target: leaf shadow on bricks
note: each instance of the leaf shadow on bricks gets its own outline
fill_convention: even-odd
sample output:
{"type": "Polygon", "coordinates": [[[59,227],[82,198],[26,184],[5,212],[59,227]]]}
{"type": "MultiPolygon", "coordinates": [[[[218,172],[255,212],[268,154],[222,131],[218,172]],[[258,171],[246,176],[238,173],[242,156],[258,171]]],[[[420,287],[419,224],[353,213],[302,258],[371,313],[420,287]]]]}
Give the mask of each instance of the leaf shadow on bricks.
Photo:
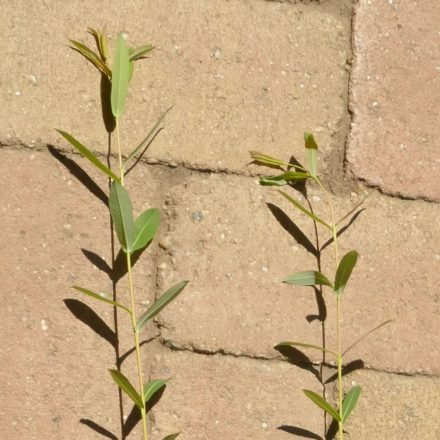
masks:
{"type": "MultiPolygon", "coordinates": [[[[313,255],[316,260],[318,270],[321,271],[321,259],[322,251],[333,243],[333,238],[329,239],[320,245],[319,237],[316,222],[314,222],[314,238],[310,239],[292,219],[279,207],[269,202],[267,206],[283,229],[302,247],[308,252],[313,255]]],[[[293,365],[311,373],[317,380],[323,388],[337,379],[337,373],[324,380],[323,373],[323,366],[328,365],[324,354],[319,364],[315,363],[302,351],[295,347],[282,345],[274,347],[281,354],[293,365]]],[[[338,424],[333,419],[329,424],[324,414],[325,422],[324,437],[303,427],[286,425],[281,425],[277,429],[301,438],[320,440],[333,440],[338,432],[338,424]]],[[[325,328],[325,322],[327,318],[327,309],[323,293],[322,286],[311,286],[315,294],[317,313],[305,315],[305,319],[310,323],[316,320],[321,321],[321,335],[324,348],[326,339],[325,328]]],[[[344,376],[356,370],[364,368],[364,363],[360,358],[349,363],[343,367],[342,374],[344,376]]],[[[289,185],[303,195],[310,210],[313,214],[313,208],[307,196],[307,191],[304,181],[289,185]]],[[[350,218],[337,232],[338,237],[344,233],[357,219],[364,209],[358,209],[350,218]]],[[[295,158],[291,156],[290,163],[301,165],[295,158]]]]}

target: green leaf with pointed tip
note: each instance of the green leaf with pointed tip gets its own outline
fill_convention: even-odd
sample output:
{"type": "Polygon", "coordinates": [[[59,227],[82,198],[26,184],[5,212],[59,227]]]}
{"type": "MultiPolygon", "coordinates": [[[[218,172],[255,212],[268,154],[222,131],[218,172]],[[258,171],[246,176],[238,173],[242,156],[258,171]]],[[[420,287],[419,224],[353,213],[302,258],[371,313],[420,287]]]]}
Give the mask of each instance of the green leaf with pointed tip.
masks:
{"type": "Polygon", "coordinates": [[[154,395],[158,391],[165,386],[167,381],[159,379],[160,380],[153,380],[147,383],[145,383],[143,388],[144,402],[147,403],[154,395]]]}
{"type": "Polygon", "coordinates": [[[123,391],[128,395],[140,410],[143,408],[142,398],[127,378],[120,372],[114,369],[109,369],[110,374],[115,382],[121,389],[123,391]]]}
{"type": "Polygon", "coordinates": [[[303,391],[307,397],[319,407],[325,411],[333,417],[337,422],[338,422],[342,421],[336,409],[331,406],[323,397],[314,392],[310,390],[303,390],[303,391]]]}
{"type": "Polygon", "coordinates": [[[337,354],[332,351],[316,345],[303,343],[292,341],[285,341],[276,345],[275,348],[280,347],[286,346],[297,347],[308,348],[313,349],[332,354],[336,356],[336,355],[337,354]]]}
{"type": "Polygon", "coordinates": [[[342,408],[342,422],[345,423],[351,413],[354,409],[356,405],[360,395],[361,391],[361,387],[358,385],[352,388],[346,395],[343,401],[342,408]]]}
{"type": "Polygon", "coordinates": [[[56,129],[56,131],[60,134],[88,160],[109,177],[115,181],[119,182],[120,181],[119,177],[114,174],[112,170],[105,165],[87,148],[82,144],[75,138],[68,133],[62,130],[56,129]]]}
{"type": "Polygon", "coordinates": [[[132,253],[135,234],[135,228],[132,215],[132,205],[127,190],[117,182],[113,182],[110,189],[109,202],[109,207],[111,215],[115,228],[119,242],[123,250],[127,253],[132,253]]]}
{"type": "Polygon", "coordinates": [[[144,45],[139,47],[131,48],[129,50],[129,57],[130,61],[134,61],[139,59],[141,58],[154,49],[154,46],[150,45],[144,45]]]}
{"type": "Polygon", "coordinates": [[[374,332],[378,330],[382,327],[394,321],[393,319],[390,319],[383,322],[369,331],[359,338],[342,353],[342,357],[343,356],[347,353],[359,343],[374,332]]]}
{"type": "Polygon", "coordinates": [[[120,117],[124,111],[126,98],[128,89],[130,71],[130,66],[128,49],[122,34],[119,34],[117,41],[114,62],[112,73],[111,98],[111,105],[113,116],[116,118],[120,117]]]}
{"type": "Polygon", "coordinates": [[[317,271],[303,271],[294,274],[284,279],[283,282],[294,285],[306,286],[321,285],[325,285],[333,288],[333,284],[329,281],[327,277],[321,273],[317,271]]]}
{"type": "Polygon", "coordinates": [[[262,165],[275,166],[279,167],[288,166],[292,166],[292,164],[286,163],[286,162],[268,155],[255,151],[250,151],[251,158],[256,162],[262,165]]]}
{"type": "Polygon", "coordinates": [[[264,177],[260,179],[260,184],[266,186],[283,186],[290,182],[297,182],[306,180],[312,176],[307,173],[289,171],[277,176],[264,177]]]}
{"type": "Polygon", "coordinates": [[[160,222],[160,213],[158,209],[155,208],[147,210],[138,216],[134,223],[135,235],[132,248],[131,253],[144,248],[154,237],[159,226],[160,222]]]}
{"type": "Polygon", "coordinates": [[[96,53],[89,48],[83,44],[77,41],[70,39],[71,44],[72,44],[71,48],[78,52],[82,55],[90,62],[103,74],[109,78],[111,78],[112,73],[108,67],[100,58],[96,53]]]}
{"type": "Polygon", "coordinates": [[[152,318],[157,314],[172,301],[178,296],[188,283],[190,281],[181,281],[175,285],[162,295],[138,320],[136,326],[137,330],[140,331],[143,326],[152,318]]]}
{"type": "Polygon", "coordinates": [[[307,209],[297,201],[290,196],[286,193],[280,190],[277,191],[280,193],[299,210],[311,218],[315,221],[321,224],[331,230],[331,226],[307,209]]]}
{"type": "Polygon", "coordinates": [[[342,258],[337,269],[334,285],[334,290],[337,295],[342,295],[342,294],[349,279],[353,269],[357,261],[358,255],[357,251],[350,251],[342,258]]]}
{"type": "Polygon", "coordinates": [[[172,434],[166,436],[166,437],[163,438],[163,440],[175,440],[180,434],[180,432],[172,434]]]}
{"type": "Polygon", "coordinates": [[[365,197],[358,203],[348,212],[341,218],[336,222],[336,225],[340,224],[342,222],[358,209],[365,201],[370,195],[372,192],[372,191],[368,193],[367,193],[365,197]]]}
{"type": "Polygon", "coordinates": [[[89,27],[87,30],[89,34],[91,34],[94,38],[100,54],[101,60],[105,63],[108,57],[108,46],[106,36],[104,32],[89,27]]]}
{"type": "Polygon", "coordinates": [[[305,144],[305,148],[307,149],[310,169],[310,173],[313,177],[317,178],[317,152],[318,146],[314,138],[312,133],[305,132],[304,135],[305,144]]]}
{"type": "Polygon", "coordinates": [[[134,158],[138,152],[145,149],[149,144],[157,133],[157,129],[160,124],[166,115],[173,107],[172,105],[171,107],[166,110],[160,117],[154,126],[150,131],[146,137],[144,139],[129,155],[123,164],[124,167],[128,164],[130,160],[134,158]]]}
{"type": "Polygon", "coordinates": [[[84,288],[77,286],[72,286],[72,288],[93,298],[120,308],[126,311],[131,315],[131,311],[128,308],[121,304],[115,301],[113,301],[94,292],[84,288]]]}

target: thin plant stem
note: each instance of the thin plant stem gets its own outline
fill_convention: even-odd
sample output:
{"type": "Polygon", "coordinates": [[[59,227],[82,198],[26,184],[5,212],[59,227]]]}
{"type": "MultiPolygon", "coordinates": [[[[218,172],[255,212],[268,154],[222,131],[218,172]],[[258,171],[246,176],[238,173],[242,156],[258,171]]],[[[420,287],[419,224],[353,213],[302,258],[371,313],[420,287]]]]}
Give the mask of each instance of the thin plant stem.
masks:
{"type": "MultiPolygon", "coordinates": [[[[318,270],[322,272],[321,255],[320,243],[319,236],[318,225],[316,221],[313,221],[315,238],[316,247],[317,253],[316,257],[318,270]]],[[[324,383],[323,372],[324,374],[324,366],[326,363],[326,350],[322,350],[322,360],[319,368],[319,372],[320,380],[322,388],[322,395],[325,401],[326,399],[326,387],[324,383]]],[[[326,337],[325,318],[321,320],[321,333],[322,347],[326,349],[326,337]]],[[[327,412],[323,410],[323,438],[327,437],[326,436],[327,430],[327,412]]],[[[308,198],[306,198],[310,211],[314,213],[312,204],[308,198]]],[[[319,289],[319,293],[322,297],[323,291],[322,285],[316,287],[319,289]]]]}
{"type": "Polygon", "coordinates": [[[136,360],[138,373],[140,396],[141,396],[142,404],[141,412],[143,429],[143,434],[144,440],[148,439],[147,421],[145,404],[145,400],[143,388],[142,364],[141,359],[139,337],[139,333],[136,327],[136,323],[137,321],[136,317],[135,304],[135,296],[133,286],[132,274],[131,259],[130,253],[127,252],[126,256],[128,277],[130,299],[131,301],[131,312],[133,330],[134,334],[135,344],[136,360]]]}
{"type": "MultiPolygon", "coordinates": [[[[343,395],[342,384],[342,364],[343,366],[342,351],[341,322],[342,316],[340,295],[337,295],[336,300],[336,328],[337,350],[337,363],[338,385],[338,406],[340,421],[338,422],[339,432],[339,439],[344,440],[342,413],[343,395]]],[[[333,207],[328,194],[318,177],[316,181],[320,187],[323,193],[330,212],[332,233],[334,249],[335,266],[337,271],[339,264],[339,259],[337,230],[333,207]]]]}
{"type": "MultiPolygon", "coordinates": [[[[119,338],[118,315],[118,309],[115,305],[113,308],[113,313],[114,329],[116,337],[115,351],[116,363],[116,367],[119,372],[121,372],[121,364],[120,351],[119,338]]],[[[112,217],[109,212],[110,230],[111,266],[113,274],[114,274],[116,257],[115,252],[114,226],[112,217]]],[[[121,440],[125,440],[126,437],[124,431],[124,412],[122,390],[119,386],[118,389],[118,393],[120,420],[121,436],[121,440]]],[[[112,169],[111,159],[112,139],[111,132],[108,132],[108,142],[107,165],[109,169],[112,169]]],[[[118,300],[117,295],[117,283],[114,278],[114,276],[111,276],[112,290],[112,297],[115,302],[118,300]]],[[[111,179],[109,179],[109,190],[110,192],[111,183],[111,179]]]]}
{"type": "MultiPolygon", "coordinates": [[[[126,252],[126,257],[127,270],[129,293],[131,305],[131,315],[135,346],[137,370],[139,383],[139,390],[142,402],[142,406],[140,410],[141,414],[143,431],[143,439],[148,440],[148,435],[147,420],[145,404],[145,398],[143,390],[143,382],[142,365],[140,348],[139,337],[139,332],[137,328],[136,307],[135,295],[133,285],[131,257],[130,253],[126,252]]],[[[124,186],[124,169],[122,161],[122,154],[120,140],[119,122],[117,117],[116,119],[116,127],[117,141],[120,175],[121,185],[124,186]]]]}

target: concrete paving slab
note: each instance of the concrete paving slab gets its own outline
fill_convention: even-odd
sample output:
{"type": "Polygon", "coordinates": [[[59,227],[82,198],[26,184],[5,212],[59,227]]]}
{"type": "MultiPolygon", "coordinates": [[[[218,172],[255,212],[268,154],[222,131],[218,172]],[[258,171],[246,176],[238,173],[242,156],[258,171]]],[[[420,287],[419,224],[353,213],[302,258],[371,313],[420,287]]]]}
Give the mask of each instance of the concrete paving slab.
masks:
{"type": "Polygon", "coordinates": [[[160,401],[154,409],[154,424],[153,439],[162,439],[166,434],[181,431],[180,439],[238,439],[251,438],[257,440],[292,438],[292,435],[278,428],[284,426],[301,428],[321,435],[323,431],[322,414],[313,407],[313,403],[309,403],[299,388],[304,387],[320,392],[317,382],[310,373],[297,369],[285,362],[258,360],[219,355],[210,356],[200,355],[188,352],[175,352],[166,350],[155,356],[155,365],[152,372],[155,377],[172,377],[160,401]]]}
{"type": "Polygon", "coordinates": [[[440,392],[440,379],[436,377],[395,375],[382,372],[366,371],[358,371],[347,379],[347,391],[353,384],[359,384],[362,388],[361,396],[357,407],[350,417],[347,426],[347,439],[366,440],[383,438],[391,440],[410,439],[432,440],[440,437],[440,426],[438,422],[438,408],[434,403],[437,399],[440,392]]]}
{"type": "Polygon", "coordinates": [[[440,97],[440,59],[438,25],[440,18],[440,3],[436,0],[412,1],[388,0],[359,0],[355,5],[353,44],[355,58],[351,79],[350,108],[353,115],[352,127],[347,150],[347,159],[350,170],[358,177],[375,186],[379,186],[384,192],[412,198],[421,198],[439,201],[440,150],[438,144],[440,133],[440,115],[437,108],[440,97]]]}
{"type": "MultiPolygon", "coordinates": [[[[272,349],[275,344],[284,340],[293,340],[321,344],[321,328],[319,320],[308,322],[306,318],[318,314],[315,297],[311,289],[294,287],[280,283],[284,277],[301,270],[316,269],[316,259],[282,227],[265,204],[270,202],[282,209],[314,243],[312,223],[293,208],[273,190],[258,186],[254,179],[246,177],[195,173],[181,185],[175,186],[167,203],[170,222],[169,242],[173,245],[159,256],[160,282],[168,286],[172,279],[191,279],[187,293],[179,298],[174,307],[164,311],[159,318],[163,338],[169,345],[211,352],[243,353],[258,357],[272,357],[278,354],[272,349]]],[[[437,285],[438,277],[440,236],[437,226],[440,207],[436,204],[394,199],[376,193],[367,200],[366,209],[340,238],[340,254],[356,248],[361,256],[346,292],[343,307],[344,342],[346,347],[367,332],[389,318],[396,321],[352,350],[347,357],[347,361],[360,358],[371,367],[397,371],[439,373],[438,339],[440,310],[437,285]]],[[[334,201],[337,217],[341,217],[357,203],[362,195],[361,191],[348,197],[337,194],[334,201]]],[[[326,333],[328,347],[334,347],[334,302],[330,292],[325,292],[328,309],[326,333]]],[[[334,272],[331,247],[323,252],[323,271],[331,277],[334,272]]],[[[318,213],[326,214],[322,196],[310,190],[310,197],[318,213]]]]}
{"type": "MultiPolygon", "coordinates": [[[[0,370],[2,384],[0,424],[3,438],[29,440],[44,437],[49,439],[68,438],[99,439],[101,435],[86,425],[88,420],[119,436],[120,432],[118,393],[107,371],[115,365],[113,308],[74,293],[69,286],[78,285],[100,292],[112,293],[108,276],[90,263],[82,252],[82,248],[95,253],[110,264],[110,238],[109,221],[105,205],[93,195],[58,161],[48,153],[33,152],[29,150],[17,151],[0,148],[0,171],[2,178],[0,229],[0,278],[2,282],[0,317],[2,324],[2,342],[3,358],[0,370]],[[82,320],[93,323],[97,332],[91,330],[82,320]]],[[[154,293],[156,277],[153,247],[137,263],[134,274],[136,284],[146,295],[139,298],[139,307],[154,293]]],[[[130,325],[119,315],[120,355],[131,347],[130,325]]],[[[152,175],[145,170],[138,174],[151,199],[156,192],[152,175]]],[[[104,189],[107,181],[89,170],[104,189]]],[[[76,157],[75,161],[87,169],[85,161],[76,157]]],[[[120,282],[120,290],[125,290],[125,279],[120,282]]],[[[125,361],[124,372],[129,371],[129,361],[125,361]]],[[[156,333],[150,328],[149,337],[156,333]]]]}
{"type": "Polygon", "coordinates": [[[113,36],[119,30],[125,30],[130,44],[153,43],[157,48],[150,59],[140,62],[134,77],[125,120],[122,126],[127,153],[137,144],[166,108],[175,105],[167,119],[165,131],[160,134],[149,153],[150,160],[164,160],[168,162],[184,162],[193,166],[241,171],[248,160],[248,149],[263,149],[269,153],[287,154],[302,149],[301,135],[305,131],[314,131],[326,154],[340,165],[347,128],[347,80],[346,61],[350,56],[351,0],[301,3],[239,0],[210,2],[183,0],[171,5],[165,0],[150,2],[138,0],[123,5],[107,0],[95,2],[31,2],[20,0],[1,4],[0,50],[4,55],[0,70],[3,85],[0,89],[0,143],[9,145],[22,144],[39,147],[49,144],[64,148],[70,148],[54,131],[55,126],[70,132],[90,148],[105,153],[108,139],[100,115],[99,75],[82,57],[68,48],[68,37],[92,44],[92,38],[86,35],[87,26],[105,26],[113,36]]]}

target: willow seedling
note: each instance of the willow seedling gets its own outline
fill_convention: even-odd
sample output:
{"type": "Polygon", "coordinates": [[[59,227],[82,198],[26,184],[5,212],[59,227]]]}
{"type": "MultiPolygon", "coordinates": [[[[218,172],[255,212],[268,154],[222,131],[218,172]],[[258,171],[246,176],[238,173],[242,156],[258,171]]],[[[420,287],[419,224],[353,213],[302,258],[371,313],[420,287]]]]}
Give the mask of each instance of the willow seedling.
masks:
{"type": "Polygon", "coordinates": [[[305,185],[307,181],[317,186],[323,194],[328,211],[328,219],[322,218],[314,213],[310,203],[307,207],[283,190],[278,190],[280,194],[292,204],[299,211],[309,217],[312,221],[329,235],[329,240],[333,245],[335,274],[331,277],[326,276],[318,270],[309,270],[296,273],[285,278],[283,282],[293,285],[302,286],[317,286],[329,288],[336,303],[336,347],[332,350],[322,346],[294,341],[288,341],[277,344],[276,348],[289,347],[298,347],[307,349],[318,350],[324,354],[323,362],[326,354],[333,356],[337,367],[337,404],[336,408],[326,400],[325,393],[320,395],[310,390],[303,390],[304,394],[317,406],[331,416],[337,424],[340,440],[344,440],[344,427],[350,415],[355,408],[361,393],[361,387],[357,385],[352,387],[344,396],[342,379],[343,375],[343,356],[361,340],[390,321],[384,322],[366,334],[344,351],[342,347],[341,323],[342,317],[342,298],[348,282],[358,259],[358,254],[356,250],[351,250],[341,258],[338,247],[338,226],[357,210],[365,202],[366,197],[339,220],[336,219],[333,205],[331,199],[318,174],[317,143],[311,133],[305,133],[304,137],[306,150],[308,158],[308,169],[295,161],[287,162],[259,152],[251,151],[251,156],[254,163],[282,170],[280,175],[260,178],[260,184],[268,186],[294,186],[300,184],[305,185]]]}
{"type": "MultiPolygon", "coordinates": [[[[129,153],[125,155],[121,147],[120,132],[120,121],[124,112],[129,84],[133,74],[134,62],[142,58],[154,48],[148,45],[129,49],[121,33],[117,38],[112,67],[109,64],[108,44],[105,32],[89,29],[89,33],[93,35],[98,48],[98,53],[78,41],[70,40],[71,47],[82,55],[98,69],[104,80],[110,84],[111,127],[115,129],[119,165],[117,171],[106,165],[88,148],[70,134],[61,130],[57,130],[73,147],[87,159],[110,180],[109,201],[108,206],[115,232],[125,258],[128,281],[128,297],[120,301],[102,296],[89,289],[77,286],[72,287],[77,291],[92,298],[108,304],[126,313],[133,331],[137,376],[137,387],[117,368],[109,369],[111,377],[118,386],[133,402],[140,411],[142,423],[143,440],[148,440],[147,414],[149,402],[155,394],[165,386],[167,380],[159,379],[145,382],[142,367],[140,344],[140,334],[146,324],[181,293],[189,281],[182,281],[173,286],[160,297],[139,317],[136,308],[136,296],[134,291],[132,270],[134,253],[143,251],[149,246],[155,236],[160,223],[160,214],[158,209],[147,209],[134,220],[130,197],[125,185],[127,169],[134,165],[157,133],[161,118],[142,142],[129,153]]],[[[164,440],[174,440],[180,433],[168,435],[164,440]]]]}

